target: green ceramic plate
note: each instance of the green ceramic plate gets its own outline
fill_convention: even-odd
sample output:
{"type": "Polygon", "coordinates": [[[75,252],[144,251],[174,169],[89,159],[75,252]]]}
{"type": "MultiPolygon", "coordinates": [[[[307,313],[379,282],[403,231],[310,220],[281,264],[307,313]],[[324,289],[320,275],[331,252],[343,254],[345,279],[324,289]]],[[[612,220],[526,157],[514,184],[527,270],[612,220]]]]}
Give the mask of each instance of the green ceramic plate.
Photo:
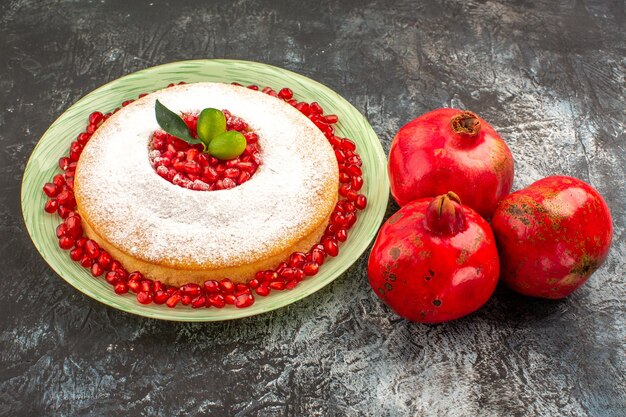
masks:
{"type": "Polygon", "coordinates": [[[323,85],[305,77],[286,70],[260,63],[230,60],[198,60],[171,63],[136,72],[100,87],[77,102],[58,118],[45,133],[35,148],[27,164],[23,178],[21,200],[24,219],[30,236],[41,255],[60,276],[81,292],[111,307],[131,313],[153,318],[178,321],[218,321],[246,317],[277,309],[301,299],[322,288],[338,277],[360,257],[376,234],[384,215],[388,200],[389,185],[386,172],[386,158],[378,138],[365,118],[348,102],[339,95],[323,85]],[[162,305],[140,305],[133,295],[117,296],[103,279],[94,279],[89,272],[70,260],[68,253],[58,248],[54,227],[60,222],[59,216],[46,214],[43,210],[46,198],[42,191],[43,184],[50,181],[59,170],[57,164],[59,158],[68,152],[69,145],[84,128],[89,114],[93,111],[111,111],[123,101],[135,98],[141,93],[158,90],[170,83],[179,81],[194,82],[205,81],[265,85],[275,88],[288,87],[294,90],[297,100],[318,101],[327,112],[337,114],[340,120],[336,128],[338,134],[355,140],[364,163],[364,192],[368,199],[368,206],[360,215],[347,240],[341,247],[339,256],[328,260],[313,278],[304,281],[291,291],[274,292],[266,297],[257,297],[253,306],[241,310],[231,306],[221,309],[193,309],[180,306],[172,310],[162,305]]]}

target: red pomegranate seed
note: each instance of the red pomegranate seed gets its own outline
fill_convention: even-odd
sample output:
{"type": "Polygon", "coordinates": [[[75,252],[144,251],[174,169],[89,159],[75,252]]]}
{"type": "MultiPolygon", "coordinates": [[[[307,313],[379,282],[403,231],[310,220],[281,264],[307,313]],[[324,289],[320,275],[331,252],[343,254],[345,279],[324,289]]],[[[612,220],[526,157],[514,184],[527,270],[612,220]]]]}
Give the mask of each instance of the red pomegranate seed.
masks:
{"type": "Polygon", "coordinates": [[[105,270],[104,269],[101,265],[96,262],[94,262],[91,267],[91,272],[94,277],[97,277],[103,274],[105,270]]]}
{"type": "Polygon", "coordinates": [[[361,168],[355,165],[348,165],[345,170],[347,174],[351,175],[352,176],[360,176],[362,175],[362,171],[361,168]]]}
{"type": "Polygon", "coordinates": [[[88,239],[84,237],[80,237],[82,238],[77,239],[76,243],[76,247],[84,248],[85,243],[89,240],[88,239]]]}
{"type": "Polygon", "coordinates": [[[311,104],[310,102],[310,107],[311,113],[318,115],[324,114],[323,113],[323,108],[316,102],[312,102],[311,104]]]}
{"type": "Polygon", "coordinates": [[[319,269],[319,265],[317,263],[313,262],[307,262],[303,265],[302,270],[306,276],[312,276],[318,273],[319,269]]]}
{"type": "Polygon", "coordinates": [[[75,241],[71,237],[67,236],[62,236],[59,240],[59,245],[61,249],[68,250],[74,247],[75,241]]]}
{"type": "Polygon", "coordinates": [[[313,249],[311,252],[311,261],[319,265],[323,265],[325,258],[325,253],[323,249],[313,249]]]}
{"type": "Polygon", "coordinates": [[[353,226],[357,219],[356,215],[353,213],[349,213],[345,215],[346,226],[349,228],[353,226]]]}
{"type": "Polygon", "coordinates": [[[167,307],[172,308],[174,308],[178,303],[181,299],[181,295],[176,293],[175,293],[169,297],[166,302],[167,307]]]}
{"type": "Polygon", "coordinates": [[[105,279],[110,285],[114,285],[115,286],[119,280],[119,278],[118,274],[114,271],[110,271],[106,273],[105,278],[105,279]]]}
{"type": "Polygon", "coordinates": [[[48,200],[45,204],[44,209],[47,213],[51,214],[55,213],[58,209],[58,203],[55,198],[50,200],[48,200]]]}
{"type": "Polygon", "coordinates": [[[81,248],[77,247],[70,251],[70,256],[72,260],[76,262],[80,261],[83,257],[83,251],[81,248]]]}
{"type": "Polygon", "coordinates": [[[255,289],[255,291],[258,295],[262,296],[266,296],[269,295],[270,291],[270,288],[267,286],[259,286],[259,287],[255,289]]]}
{"type": "Polygon", "coordinates": [[[259,87],[255,85],[251,85],[247,86],[247,88],[253,90],[258,91],[259,89],[259,87]]]}
{"type": "Polygon", "coordinates": [[[304,263],[306,260],[306,255],[303,253],[299,252],[296,252],[292,253],[289,259],[289,265],[292,267],[297,268],[301,268],[304,263]]]}
{"type": "Polygon", "coordinates": [[[230,304],[231,305],[235,303],[236,297],[234,294],[229,294],[224,296],[224,300],[226,304],[230,304]]]}
{"type": "Polygon", "coordinates": [[[269,288],[276,290],[283,290],[285,287],[285,282],[283,281],[273,281],[269,283],[269,288]]]}
{"type": "Polygon", "coordinates": [[[209,294],[215,293],[219,293],[220,291],[220,285],[217,281],[213,280],[209,280],[205,281],[204,286],[205,291],[209,294]]]}
{"type": "Polygon", "coordinates": [[[98,244],[94,241],[90,239],[85,243],[84,248],[84,250],[87,256],[93,259],[97,258],[98,257],[100,253],[100,249],[98,244]]]}
{"type": "Polygon", "coordinates": [[[357,196],[357,192],[355,190],[349,189],[351,190],[348,190],[345,196],[347,201],[353,202],[356,200],[357,196]]]}
{"type": "Polygon", "coordinates": [[[365,195],[362,194],[358,194],[354,202],[354,205],[357,209],[362,210],[366,207],[367,203],[367,199],[365,195]]]}
{"type": "Polygon", "coordinates": [[[291,89],[287,88],[282,88],[278,93],[278,97],[284,100],[288,100],[292,98],[293,96],[293,92],[291,89]]]}
{"type": "Polygon", "coordinates": [[[64,224],[66,225],[67,233],[70,236],[75,239],[77,239],[81,237],[83,233],[82,224],[79,216],[68,216],[65,220],[64,224]]]}
{"type": "Polygon", "coordinates": [[[70,158],[66,157],[62,157],[61,159],[60,157],[58,164],[61,170],[66,171],[71,161],[70,158]]]}
{"type": "Polygon", "coordinates": [[[229,168],[224,171],[225,178],[226,177],[231,179],[235,179],[238,178],[240,174],[240,170],[236,168],[229,168]]]}
{"type": "Polygon", "coordinates": [[[343,205],[345,212],[346,212],[350,213],[355,211],[355,207],[354,203],[348,201],[344,201],[344,205],[343,205]]]}
{"type": "Polygon", "coordinates": [[[56,196],[59,192],[59,188],[56,184],[52,183],[46,183],[43,188],[44,193],[49,197],[51,198],[56,196]]]}
{"type": "Polygon", "coordinates": [[[184,285],[180,287],[180,291],[185,295],[187,295],[193,297],[197,297],[201,292],[201,287],[198,285],[193,283],[189,283],[184,285]]]}
{"type": "Polygon", "coordinates": [[[326,238],[323,243],[325,251],[329,256],[333,256],[334,257],[338,255],[338,245],[335,239],[333,238],[326,238]]]}
{"type": "Polygon", "coordinates": [[[67,226],[65,223],[61,223],[56,227],[55,231],[57,238],[60,238],[67,235],[67,226]]]}
{"type": "Polygon", "coordinates": [[[200,308],[205,306],[206,304],[206,297],[201,295],[192,299],[192,300],[191,304],[192,308],[200,308]]]}
{"type": "Polygon", "coordinates": [[[227,278],[219,282],[220,287],[222,291],[226,294],[229,294],[234,292],[235,291],[235,287],[234,283],[229,279],[227,278]]]}
{"type": "Polygon", "coordinates": [[[345,183],[340,186],[338,191],[340,195],[345,197],[351,189],[351,185],[349,183],[345,183]]]}
{"type": "Polygon", "coordinates": [[[345,242],[347,239],[347,231],[344,229],[339,229],[335,234],[336,239],[340,242],[345,242]]]}
{"type": "Polygon", "coordinates": [[[325,115],[323,119],[325,123],[330,124],[334,124],[338,122],[338,116],[333,114],[329,115],[325,115]]]}
{"type": "Polygon", "coordinates": [[[153,296],[153,302],[160,305],[165,303],[168,300],[169,296],[167,292],[162,290],[158,290],[157,292],[156,290],[153,296]]]}
{"type": "Polygon", "coordinates": [[[122,282],[118,282],[114,287],[114,292],[119,295],[126,294],[129,290],[129,288],[127,284],[122,282]]]}
{"type": "Polygon", "coordinates": [[[291,267],[287,267],[283,269],[282,270],[279,274],[280,277],[286,280],[289,280],[294,278],[296,273],[296,268],[291,267]]]}
{"type": "Polygon", "coordinates": [[[248,286],[252,289],[254,289],[258,288],[260,284],[259,280],[255,278],[255,279],[252,280],[248,282],[248,286]]]}
{"type": "Polygon", "coordinates": [[[226,303],[223,295],[219,294],[212,294],[208,296],[208,300],[212,306],[218,308],[222,308],[224,307],[226,303]]]}
{"type": "Polygon", "coordinates": [[[105,251],[101,251],[100,255],[98,257],[97,261],[103,268],[108,269],[112,261],[112,257],[106,252],[105,251]]]}
{"type": "Polygon", "coordinates": [[[81,260],[80,263],[84,268],[90,268],[94,262],[94,260],[85,255],[81,260]]]}
{"type": "Polygon", "coordinates": [[[347,183],[351,181],[351,176],[344,172],[340,172],[339,177],[339,181],[342,183],[347,183]]]}
{"type": "Polygon", "coordinates": [[[153,299],[153,297],[152,293],[144,291],[140,291],[136,296],[138,303],[146,305],[152,303],[153,299]]]}
{"type": "Polygon", "coordinates": [[[103,114],[100,112],[97,111],[92,113],[91,114],[89,117],[89,124],[98,125],[103,119],[103,114]]]}
{"type": "Polygon", "coordinates": [[[141,289],[141,285],[140,281],[136,280],[132,280],[128,279],[130,280],[127,282],[129,289],[135,293],[138,293],[141,289]]]}
{"type": "Polygon", "coordinates": [[[284,288],[287,290],[291,290],[296,287],[299,281],[294,279],[294,280],[289,281],[286,283],[284,288]]]}
{"type": "Polygon", "coordinates": [[[252,294],[248,293],[244,293],[236,297],[234,304],[235,304],[235,307],[239,308],[243,308],[251,306],[254,302],[254,298],[252,294]]]}
{"type": "Polygon", "coordinates": [[[360,176],[353,176],[351,180],[351,186],[352,190],[359,191],[362,187],[364,182],[362,177],[360,176]]]}
{"type": "Polygon", "coordinates": [[[153,281],[148,279],[146,279],[141,281],[140,282],[139,287],[139,291],[142,292],[152,292],[152,287],[153,281]]]}

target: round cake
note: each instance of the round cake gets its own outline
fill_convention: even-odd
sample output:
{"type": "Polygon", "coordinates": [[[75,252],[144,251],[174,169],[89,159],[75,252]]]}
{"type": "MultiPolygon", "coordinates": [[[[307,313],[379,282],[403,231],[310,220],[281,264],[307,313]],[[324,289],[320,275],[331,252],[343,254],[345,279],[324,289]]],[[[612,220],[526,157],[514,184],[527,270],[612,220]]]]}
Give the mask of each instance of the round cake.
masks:
{"type": "Polygon", "coordinates": [[[129,271],[140,271],[148,277],[172,285],[229,278],[235,282],[247,282],[259,271],[274,268],[292,253],[308,251],[322,236],[338,198],[338,166],[334,152],[324,135],[310,120],[284,101],[265,94],[238,86],[214,83],[197,83],[176,86],[152,93],[121,109],[100,126],[84,149],[76,168],[74,191],[78,209],[86,234],[106,250],[129,271]],[[234,188],[210,191],[192,190],[174,184],[159,176],[150,162],[150,142],[154,133],[160,130],[154,111],[156,99],[178,114],[197,114],[204,108],[224,109],[245,121],[257,135],[261,154],[261,164],[250,179],[234,188]]]}

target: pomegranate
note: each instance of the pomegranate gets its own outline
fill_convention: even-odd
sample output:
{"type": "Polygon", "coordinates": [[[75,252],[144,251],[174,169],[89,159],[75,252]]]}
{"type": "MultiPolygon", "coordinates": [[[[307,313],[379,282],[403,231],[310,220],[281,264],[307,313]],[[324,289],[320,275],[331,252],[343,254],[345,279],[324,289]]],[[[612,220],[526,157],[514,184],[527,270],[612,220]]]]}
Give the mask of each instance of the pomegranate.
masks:
{"type": "Polygon", "coordinates": [[[485,304],[495,290],[499,273],[499,262],[494,236],[488,224],[478,213],[466,206],[461,205],[459,197],[453,191],[435,198],[420,199],[406,205],[388,219],[381,229],[371,252],[368,265],[369,282],[375,293],[399,315],[410,320],[427,323],[435,323],[456,319],[471,313],[485,304]]]}
{"type": "Polygon", "coordinates": [[[418,198],[433,197],[451,190],[459,195],[464,204],[474,209],[485,218],[490,218],[499,200],[510,193],[514,171],[513,157],[507,145],[489,124],[473,113],[454,109],[444,108],[429,112],[415,119],[402,127],[393,140],[390,151],[388,168],[392,195],[400,207],[418,198]]]}
{"type": "Polygon", "coordinates": [[[553,299],[563,298],[584,284],[590,276],[606,259],[612,241],[612,219],[608,208],[601,195],[592,187],[579,179],[563,176],[552,176],[540,180],[521,190],[514,192],[501,201],[492,219],[492,227],[497,240],[502,264],[502,278],[510,288],[525,295],[553,299]]]}

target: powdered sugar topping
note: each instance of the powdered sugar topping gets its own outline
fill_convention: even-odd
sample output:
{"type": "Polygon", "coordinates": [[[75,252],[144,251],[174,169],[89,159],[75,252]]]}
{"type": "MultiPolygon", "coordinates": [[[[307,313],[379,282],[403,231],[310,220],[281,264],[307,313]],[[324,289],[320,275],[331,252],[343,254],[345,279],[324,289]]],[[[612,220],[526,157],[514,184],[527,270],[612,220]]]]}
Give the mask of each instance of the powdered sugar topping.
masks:
{"type": "Polygon", "coordinates": [[[83,151],[76,172],[76,195],[95,226],[108,240],[122,251],[150,262],[159,261],[172,266],[199,265],[206,267],[224,267],[260,260],[272,248],[276,252],[285,249],[291,236],[303,236],[312,231],[332,210],[338,177],[337,163],[332,149],[323,134],[302,114],[282,101],[262,93],[231,85],[211,83],[199,83],[178,86],[155,92],[131,104],[110,118],[99,128],[83,151]],[[259,136],[263,163],[249,181],[230,190],[208,191],[194,191],[177,186],[160,177],[150,165],[148,144],[152,133],[159,129],[154,114],[154,103],[157,98],[167,107],[179,113],[196,113],[206,107],[223,108],[244,119],[259,136]]]}

